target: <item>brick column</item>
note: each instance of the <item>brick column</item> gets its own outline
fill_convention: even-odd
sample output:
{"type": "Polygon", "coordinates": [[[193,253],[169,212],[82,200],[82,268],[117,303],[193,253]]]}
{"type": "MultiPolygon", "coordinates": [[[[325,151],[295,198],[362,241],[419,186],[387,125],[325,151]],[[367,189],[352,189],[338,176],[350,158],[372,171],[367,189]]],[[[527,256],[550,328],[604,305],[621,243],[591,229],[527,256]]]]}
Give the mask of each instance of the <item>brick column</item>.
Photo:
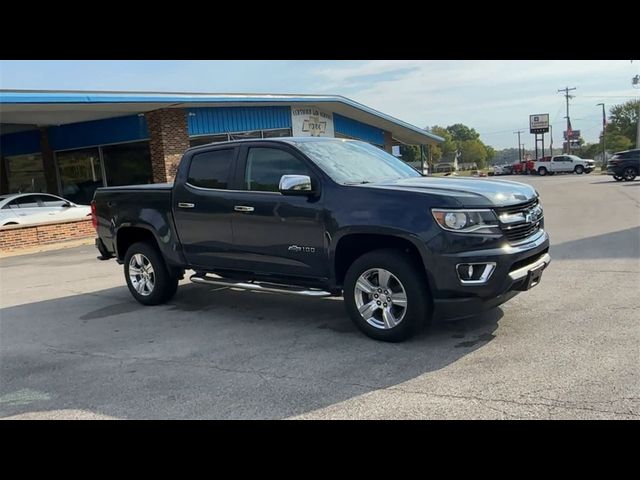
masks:
{"type": "Polygon", "coordinates": [[[45,127],[40,127],[40,145],[43,162],[44,171],[46,183],[47,193],[59,194],[58,190],[57,175],[53,152],[50,146],[48,133],[48,129],[45,127]]]}
{"type": "Polygon", "coordinates": [[[7,163],[3,155],[0,159],[0,194],[7,194],[9,189],[8,186],[7,163]]]}
{"type": "Polygon", "coordinates": [[[150,140],[150,150],[153,178],[154,183],[160,183],[173,181],[180,160],[185,150],[189,148],[189,141],[187,121],[187,113],[185,109],[160,109],[144,114],[147,120],[150,140]]]}
{"type": "Polygon", "coordinates": [[[393,142],[391,133],[387,131],[384,131],[384,150],[389,153],[392,153],[392,148],[393,142]]]}

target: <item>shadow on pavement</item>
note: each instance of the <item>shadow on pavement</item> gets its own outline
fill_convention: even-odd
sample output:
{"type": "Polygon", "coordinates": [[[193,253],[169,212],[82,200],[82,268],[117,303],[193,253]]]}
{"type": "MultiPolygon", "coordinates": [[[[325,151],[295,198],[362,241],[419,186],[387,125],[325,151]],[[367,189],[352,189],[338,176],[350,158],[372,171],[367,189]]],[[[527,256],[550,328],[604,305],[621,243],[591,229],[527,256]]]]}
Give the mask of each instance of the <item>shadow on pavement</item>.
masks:
{"type": "Polygon", "coordinates": [[[628,228],[630,229],[570,241],[555,245],[552,243],[550,250],[553,260],[566,259],[588,259],[621,258],[640,259],[640,227],[628,228]]]}
{"type": "Polygon", "coordinates": [[[123,287],[2,309],[2,350],[0,354],[0,417],[38,411],[70,409],[123,418],[281,418],[325,407],[384,387],[396,385],[447,366],[491,341],[503,313],[499,308],[465,321],[437,324],[410,341],[399,344],[379,343],[364,336],[351,325],[341,299],[310,299],[272,294],[242,292],[190,284],[182,285],[173,301],[164,306],[144,307],[136,303],[123,287]]]}

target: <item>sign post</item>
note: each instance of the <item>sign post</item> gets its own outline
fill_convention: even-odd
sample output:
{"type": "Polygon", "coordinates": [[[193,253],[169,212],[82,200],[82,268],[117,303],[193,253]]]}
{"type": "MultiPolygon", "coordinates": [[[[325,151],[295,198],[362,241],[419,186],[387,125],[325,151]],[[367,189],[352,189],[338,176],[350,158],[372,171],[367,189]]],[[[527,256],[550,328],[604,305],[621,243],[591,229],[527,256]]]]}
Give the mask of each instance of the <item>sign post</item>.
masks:
{"type": "Polygon", "coordinates": [[[542,154],[544,157],[544,134],[549,132],[549,114],[535,114],[530,116],[530,133],[535,135],[535,144],[536,160],[538,160],[538,135],[541,134],[542,136],[542,154]]]}

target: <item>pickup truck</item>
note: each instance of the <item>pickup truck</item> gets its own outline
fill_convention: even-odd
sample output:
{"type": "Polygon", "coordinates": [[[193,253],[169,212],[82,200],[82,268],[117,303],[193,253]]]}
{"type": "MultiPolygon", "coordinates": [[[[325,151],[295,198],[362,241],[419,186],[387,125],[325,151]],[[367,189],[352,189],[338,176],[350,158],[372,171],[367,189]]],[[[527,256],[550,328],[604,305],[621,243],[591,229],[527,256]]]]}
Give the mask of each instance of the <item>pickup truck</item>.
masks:
{"type": "Polygon", "coordinates": [[[100,259],[114,258],[124,266],[124,278],[133,297],[142,304],[155,305],[171,300],[186,270],[192,270],[191,282],[248,290],[291,294],[311,297],[342,296],[349,315],[359,329],[372,338],[385,341],[401,341],[413,335],[433,319],[449,319],[469,317],[496,306],[537,285],[550,260],[549,241],[537,192],[530,185],[497,180],[427,177],[381,149],[363,142],[343,139],[308,137],[232,141],[189,148],[181,159],[173,184],[99,188],[94,195],[92,210],[100,259]]]}
{"type": "Polygon", "coordinates": [[[595,161],[592,159],[582,159],[575,155],[568,155],[564,155],[550,156],[542,157],[534,163],[533,170],[542,176],[549,174],[562,173],[573,173],[580,174],[584,173],[589,174],[595,169],[595,161]]]}

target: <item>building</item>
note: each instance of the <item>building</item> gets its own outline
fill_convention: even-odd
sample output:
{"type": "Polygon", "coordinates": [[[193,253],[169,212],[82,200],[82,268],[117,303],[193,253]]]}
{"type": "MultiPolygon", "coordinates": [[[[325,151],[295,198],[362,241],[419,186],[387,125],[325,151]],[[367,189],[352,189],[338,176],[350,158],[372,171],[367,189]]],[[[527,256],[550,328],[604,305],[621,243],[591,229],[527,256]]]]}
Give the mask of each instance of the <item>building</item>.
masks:
{"type": "Polygon", "coordinates": [[[0,90],[0,193],[27,192],[46,192],[58,194],[77,203],[89,204],[97,187],[172,181],[182,153],[191,146],[236,139],[269,138],[288,136],[328,136],[363,140],[391,152],[392,146],[401,144],[433,145],[443,141],[441,137],[341,96],[304,95],[160,93],[0,90]]]}

